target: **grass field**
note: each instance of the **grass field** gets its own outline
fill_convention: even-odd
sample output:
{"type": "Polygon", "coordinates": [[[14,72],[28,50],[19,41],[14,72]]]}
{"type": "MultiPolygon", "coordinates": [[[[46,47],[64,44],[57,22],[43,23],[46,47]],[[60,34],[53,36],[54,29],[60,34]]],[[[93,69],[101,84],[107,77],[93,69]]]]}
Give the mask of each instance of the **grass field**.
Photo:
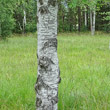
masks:
{"type": "MultiPolygon", "coordinates": [[[[87,34],[86,34],[64,33],[66,34],[59,34],[58,37],[58,54],[61,73],[62,80],[59,86],[59,110],[110,110],[110,52],[109,47],[110,35],[108,34],[103,34],[97,35],[93,37],[87,34]]],[[[34,86],[36,81],[37,73],[37,59],[36,55],[37,45],[37,40],[36,35],[29,34],[25,36],[17,36],[9,38],[7,41],[0,41],[0,110],[35,110],[35,95],[34,86]]]]}

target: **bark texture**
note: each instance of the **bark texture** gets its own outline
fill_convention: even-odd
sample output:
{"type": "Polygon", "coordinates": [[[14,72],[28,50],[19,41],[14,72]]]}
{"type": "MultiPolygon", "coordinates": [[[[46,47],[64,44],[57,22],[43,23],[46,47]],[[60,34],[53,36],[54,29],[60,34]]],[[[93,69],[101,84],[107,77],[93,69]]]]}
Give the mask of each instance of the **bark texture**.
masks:
{"type": "Polygon", "coordinates": [[[37,52],[38,64],[38,68],[37,81],[35,86],[36,94],[36,110],[57,110],[58,98],[58,84],[59,84],[61,79],[60,78],[60,72],[58,63],[57,50],[57,13],[58,9],[57,0],[37,0],[37,14],[38,22],[37,26],[38,32],[38,48],[37,52]]]}

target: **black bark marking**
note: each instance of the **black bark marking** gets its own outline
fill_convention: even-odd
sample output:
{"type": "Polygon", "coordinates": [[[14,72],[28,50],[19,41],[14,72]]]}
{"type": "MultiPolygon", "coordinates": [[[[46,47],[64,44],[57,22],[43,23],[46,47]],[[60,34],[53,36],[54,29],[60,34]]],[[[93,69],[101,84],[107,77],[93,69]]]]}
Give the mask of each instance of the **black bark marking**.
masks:
{"type": "Polygon", "coordinates": [[[58,85],[60,82],[61,84],[61,77],[59,77],[58,85]]]}
{"type": "Polygon", "coordinates": [[[52,105],[48,105],[47,107],[47,105],[43,105],[42,108],[42,110],[53,110],[52,107],[52,105]]]}
{"type": "Polygon", "coordinates": [[[38,58],[38,53],[37,55],[37,60],[38,58]]]}
{"type": "Polygon", "coordinates": [[[48,69],[50,65],[50,64],[54,64],[54,63],[50,58],[43,56],[44,57],[40,57],[39,60],[38,65],[41,67],[39,68],[46,70],[44,71],[48,70],[48,69]]]}
{"type": "Polygon", "coordinates": [[[42,100],[41,99],[37,97],[36,102],[36,106],[39,107],[41,106],[42,102],[42,100]]]}
{"type": "Polygon", "coordinates": [[[55,104],[58,103],[58,96],[54,96],[56,97],[53,97],[51,102],[53,103],[51,104],[55,104]]]}
{"type": "Polygon", "coordinates": [[[49,11],[47,6],[42,6],[39,8],[39,12],[42,14],[47,14],[49,11]]]}
{"type": "Polygon", "coordinates": [[[43,0],[39,0],[40,5],[43,5],[43,0]]]}
{"type": "Polygon", "coordinates": [[[38,20],[39,17],[37,15],[36,19],[37,17],[37,21],[39,24],[39,18],[38,20]]]}
{"type": "Polygon", "coordinates": [[[55,38],[51,38],[53,39],[48,39],[46,43],[45,41],[43,48],[41,49],[45,49],[49,47],[55,47],[57,51],[57,39],[55,38]]]}
{"type": "Polygon", "coordinates": [[[42,76],[38,75],[37,80],[35,85],[35,89],[38,94],[38,90],[41,90],[42,86],[42,82],[41,77],[42,76]]]}
{"type": "Polygon", "coordinates": [[[56,6],[57,1],[55,0],[48,0],[48,4],[50,7],[50,5],[54,7],[56,6]]]}
{"type": "Polygon", "coordinates": [[[35,87],[36,92],[39,93],[39,89],[40,91],[42,87],[46,89],[51,88],[46,84],[45,84],[42,78],[42,76],[38,75],[35,87]]]}
{"type": "MultiPolygon", "coordinates": [[[[59,77],[59,80],[58,83],[61,83],[61,77],[59,77]]],[[[60,76],[60,67],[59,69],[59,76],[60,76]]]]}

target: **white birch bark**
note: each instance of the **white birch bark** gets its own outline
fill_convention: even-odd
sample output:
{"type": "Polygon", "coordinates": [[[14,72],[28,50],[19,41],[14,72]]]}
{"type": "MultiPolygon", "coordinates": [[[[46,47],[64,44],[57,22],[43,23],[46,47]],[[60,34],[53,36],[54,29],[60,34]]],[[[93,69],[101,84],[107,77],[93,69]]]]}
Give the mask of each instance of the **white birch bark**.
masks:
{"type": "Polygon", "coordinates": [[[90,9],[90,21],[91,33],[92,35],[92,30],[93,32],[92,27],[93,23],[92,25],[93,22],[91,21],[93,20],[92,17],[93,19],[92,12],[90,9]]]}
{"type": "Polygon", "coordinates": [[[85,27],[87,27],[87,16],[86,7],[85,10],[85,27]]]}
{"type": "Polygon", "coordinates": [[[18,20],[19,27],[21,31],[23,30],[19,21],[18,20]]]}
{"type": "Polygon", "coordinates": [[[58,63],[57,50],[57,11],[58,9],[57,0],[37,0],[37,14],[38,22],[37,26],[38,34],[38,48],[37,52],[38,64],[38,68],[37,81],[35,86],[36,94],[36,110],[56,110],[59,108],[57,107],[58,101],[58,85],[61,79],[60,78],[60,72],[58,63]]]}
{"type": "Polygon", "coordinates": [[[23,24],[23,33],[25,31],[26,21],[26,11],[24,9],[23,13],[24,12],[23,24]]]}
{"type": "Polygon", "coordinates": [[[96,17],[96,13],[94,9],[94,11],[90,10],[90,21],[91,31],[91,35],[94,35],[95,33],[95,25],[96,17]]]}
{"type": "Polygon", "coordinates": [[[92,35],[96,34],[95,33],[95,23],[96,19],[95,21],[96,17],[96,14],[94,9],[93,14],[93,30],[92,35]]]}

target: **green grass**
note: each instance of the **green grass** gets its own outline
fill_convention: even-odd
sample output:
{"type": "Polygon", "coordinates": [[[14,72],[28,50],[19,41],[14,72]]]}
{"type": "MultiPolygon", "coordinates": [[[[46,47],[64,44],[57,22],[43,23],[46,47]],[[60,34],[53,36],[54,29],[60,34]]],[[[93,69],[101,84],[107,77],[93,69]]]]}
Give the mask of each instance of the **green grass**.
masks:
{"type": "MultiPolygon", "coordinates": [[[[110,110],[110,56],[109,43],[110,39],[109,34],[100,34],[93,37],[88,34],[78,34],[80,35],[73,33],[66,33],[64,34],[59,34],[58,37],[58,54],[61,73],[62,80],[59,86],[59,110],[110,110]]],[[[18,37],[17,36],[9,38],[8,41],[0,41],[0,110],[35,110],[35,93],[34,86],[36,81],[37,73],[37,59],[36,55],[37,45],[37,40],[36,35],[34,35],[30,34],[25,37],[22,36],[18,37]]]]}

